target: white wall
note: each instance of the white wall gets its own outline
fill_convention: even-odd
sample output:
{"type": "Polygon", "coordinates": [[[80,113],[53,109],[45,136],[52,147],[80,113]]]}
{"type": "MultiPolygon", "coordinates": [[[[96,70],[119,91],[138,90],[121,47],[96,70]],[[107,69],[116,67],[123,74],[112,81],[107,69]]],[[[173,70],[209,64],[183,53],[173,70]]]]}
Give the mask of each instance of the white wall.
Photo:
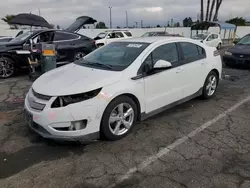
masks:
{"type": "MultiPolygon", "coordinates": [[[[171,33],[183,35],[186,37],[190,37],[190,28],[186,27],[180,27],[176,28],[166,28],[167,33],[171,33]]],[[[149,31],[163,31],[166,29],[164,28],[142,28],[144,29],[139,28],[137,29],[129,29],[132,34],[134,37],[138,37],[145,33],[149,31]]],[[[99,33],[108,30],[106,29],[81,29],[79,32],[79,33],[87,36],[93,38],[99,34],[99,33]]],[[[0,25],[0,36],[14,36],[21,30],[14,30],[8,29],[8,27],[0,25]]],[[[247,34],[250,33],[250,26],[247,26],[243,27],[238,27],[237,29],[237,33],[236,33],[238,37],[242,37],[247,34]]],[[[219,30],[219,29],[215,27],[216,28],[210,28],[209,31],[218,32],[219,30]]],[[[224,32],[222,31],[221,35],[223,39],[224,37],[224,32]]],[[[226,39],[228,35],[228,31],[226,34],[226,39]]]]}

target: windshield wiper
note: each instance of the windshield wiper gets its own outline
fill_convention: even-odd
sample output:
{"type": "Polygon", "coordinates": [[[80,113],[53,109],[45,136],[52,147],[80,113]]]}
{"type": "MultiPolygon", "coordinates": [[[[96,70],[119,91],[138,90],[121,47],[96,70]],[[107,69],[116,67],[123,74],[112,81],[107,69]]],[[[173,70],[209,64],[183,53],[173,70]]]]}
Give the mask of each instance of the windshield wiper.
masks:
{"type": "Polygon", "coordinates": [[[112,70],[115,70],[112,65],[99,63],[95,62],[88,62],[90,63],[85,63],[87,64],[100,66],[105,67],[112,70]]]}

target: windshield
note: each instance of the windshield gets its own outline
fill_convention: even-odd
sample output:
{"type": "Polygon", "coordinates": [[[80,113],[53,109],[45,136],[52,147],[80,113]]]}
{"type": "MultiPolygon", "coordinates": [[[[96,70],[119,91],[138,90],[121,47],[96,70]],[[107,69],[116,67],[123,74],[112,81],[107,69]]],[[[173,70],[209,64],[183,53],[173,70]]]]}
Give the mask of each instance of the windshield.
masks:
{"type": "Polygon", "coordinates": [[[155,34],[152,32],[148,32],[144,34],[143,33],[142,37],[146,37],[153,36],[155,34]]]}
{"type": "Polygon", "coordinates": [[[26,32],[25,32],[22,34],[11,40],[10,42],[20,42],[25,40],[34,33],[32,31],[28,31],[26,32]]]}
{"type": "Polygon", "coordinates": [[[248,35],[244,37],[236,44],[241,44],[250,45],[250,35],[248,35]]]}
{"type": "Polygon", "coordinates": [[[108,33],[101,33],[96,36],[100,38],[105,38],[107,34],[108,33]]]}
{"type": "Polygon", "coordinates": [[[98,49],[86,56],[81,60],[74,62],[77,64],[85,66],[89,66],[103,69],[101,68],[117,71],[121,71],[128,67],[143,51],[149,44],[148,43],[126,42],[113,42],[98,49]]]}
{"type": "Polygon", "coordinates": [[[202,39],[203,40],[207,38],[208,34],[200,34],[196,35],[192,38],[195,39],[202,39]]]}

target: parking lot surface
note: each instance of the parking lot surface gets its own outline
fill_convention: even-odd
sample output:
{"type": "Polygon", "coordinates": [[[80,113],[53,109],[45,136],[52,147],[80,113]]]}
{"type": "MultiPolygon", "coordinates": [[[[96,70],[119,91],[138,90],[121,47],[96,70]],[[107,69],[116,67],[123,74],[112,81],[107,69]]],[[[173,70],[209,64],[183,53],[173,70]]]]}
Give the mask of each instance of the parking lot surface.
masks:
{"type": "Polygon", "coordinates": [[[22,110],[24,97],[31,83],[25,75],[5,80],[0,80],[0,187],[13,187],[28,188],[45,187],[100,188],[98,187],[149,188],[153,187],[162,188],[179,188],[183,187],[202,188],[216,187],[221,188],[250,188],[250,71],[224,68],[223,73],[223,79],[220,83],[216,96],[209,100],[195,99],[180,105],[145,121],[136,124],[131,134],[121,140],[114,142],[99,141],[86,145],[75,143],[59,143],[43,139],[29,129],[22,119],[22,110]]]}

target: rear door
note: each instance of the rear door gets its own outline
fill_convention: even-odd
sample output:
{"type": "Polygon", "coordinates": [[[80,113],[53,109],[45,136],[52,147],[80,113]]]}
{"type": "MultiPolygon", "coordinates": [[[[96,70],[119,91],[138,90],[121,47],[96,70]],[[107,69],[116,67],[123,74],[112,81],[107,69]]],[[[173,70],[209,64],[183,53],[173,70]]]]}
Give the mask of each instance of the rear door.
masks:
{"type": "Polygon", "coordinates": [[[77,48],[77,41],[81,38],[79,35],[72,33],[61,31],[56,31],[55,33],[54,40],[53,40],[56,46],[57,54],[57,62],[62,62],[73,61],[74,59],[75,51],[77,48]]]}
{"type": "Polygon", "coordinates": [[[193,43],[187,42],[179,42],[178,44],[177,42],[181,55],[181,61],[183,64],[183,74],[179,75],[182,77],[181,80],[185,81],[181,84],[184,85],[183,90],[183,96],[184,98],[192,95],[199,91],[202,88],[204,84],[205,79],[207,75],[207,67],[208,63],[206,57],[206,53],[204,48],[200,46],[193,43]]]}

